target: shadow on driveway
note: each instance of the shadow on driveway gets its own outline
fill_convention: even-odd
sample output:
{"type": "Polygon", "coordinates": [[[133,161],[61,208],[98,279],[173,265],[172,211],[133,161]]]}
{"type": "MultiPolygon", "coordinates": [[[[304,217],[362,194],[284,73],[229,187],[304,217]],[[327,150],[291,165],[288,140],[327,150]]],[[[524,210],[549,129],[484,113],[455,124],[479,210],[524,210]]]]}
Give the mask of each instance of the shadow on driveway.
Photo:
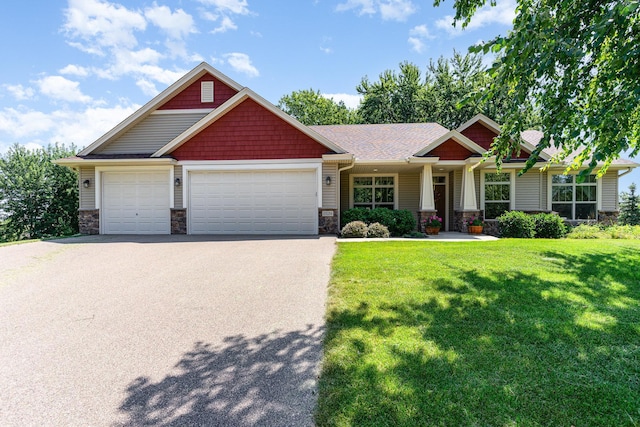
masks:
{"type": "Polygon", "coordinates": [[[126,390],[127,396],[118,410],[127,417],[119,426],[185,426],[189,425],[226,426],[260,425],[265,426],[299,426],[312,425],[312,415],[317,397],[315,393],[323,334],[322,328],[310,326],[305,330],[284,333],[278,332],[249,339],[241,335],[224,338],[223,345],[215,346],[200,342],[196,343],[191,351],[184,354],[173,372],[156,382],[146,377],[137,378],[126,390]]]}

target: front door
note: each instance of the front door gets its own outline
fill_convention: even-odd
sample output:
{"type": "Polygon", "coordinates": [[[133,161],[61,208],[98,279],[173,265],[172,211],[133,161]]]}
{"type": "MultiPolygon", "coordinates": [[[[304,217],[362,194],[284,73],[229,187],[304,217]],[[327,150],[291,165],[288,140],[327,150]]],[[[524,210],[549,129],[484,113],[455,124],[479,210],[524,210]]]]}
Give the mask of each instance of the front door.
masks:
{"type": "Polygon", "coordinates": [[[446,176],[433,176],[434,192],[434,202],[436,211],[438,216],[442,218],[443,222],[442,226],[442,230],[448,230],[448,222],[446,204],[446,192],[447,188],[446,183],[446,176]]]}

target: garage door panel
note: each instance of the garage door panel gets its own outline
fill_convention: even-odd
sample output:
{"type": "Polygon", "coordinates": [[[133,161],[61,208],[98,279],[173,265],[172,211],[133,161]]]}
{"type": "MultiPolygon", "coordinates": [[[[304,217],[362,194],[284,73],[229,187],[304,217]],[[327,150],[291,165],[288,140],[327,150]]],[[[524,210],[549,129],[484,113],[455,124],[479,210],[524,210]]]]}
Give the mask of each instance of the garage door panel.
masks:
{"type": "Polygon", "coordinates": [[[316,170],[306,171],[252,171],[190,172],[189,232],[193,234],[317,234],[317,196],[316,170]]]}
{"type": "Polygon", "coordinates": [[[102,232],[106,234],[170,234],[169,185],[169,172],[146,171],[144,172],[103,172],[102,177],[102,232]]]}

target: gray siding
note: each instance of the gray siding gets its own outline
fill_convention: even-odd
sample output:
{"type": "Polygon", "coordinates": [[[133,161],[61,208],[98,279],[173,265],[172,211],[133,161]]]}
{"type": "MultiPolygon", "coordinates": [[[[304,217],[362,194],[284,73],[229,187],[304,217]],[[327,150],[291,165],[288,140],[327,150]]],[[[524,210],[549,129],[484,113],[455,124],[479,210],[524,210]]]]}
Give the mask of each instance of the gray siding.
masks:
{"type": "Polygon", "coordinates": [[[152,114],[131,129],[123,135],[107,145],[99,148],[95,153],[98,154],[149,154],[153,153],[171,141],[194,124],[204,117],[207,113],[152,114]]]}
{"type": "Polygon", "coordinates": [[[618,180],[617,171],[610,171],[601,178],[602,182],[601,184],[602,198],[601,209],[604,211],[614,211],[619,209],[618,204],[618,180]]]}
{"type": "Polygon", "coordinates": [[[322,208],[329,209],[337,209],[338,206],[337,193],[339,183],[337,178],[338,164],[322,164],[322,208]],[[328,175],[331,179],[331,185],[328,186],[324,183],[328,175]]]}
{"type": "Polygon", "coordinates": [[[418,219],[417,215],[420,208],[420,173],[413,173],[411,174],[399,174],[398,179],[399,180],[398,187],[398,209],[405,209],[411,211],[416,219],[418,219]]]}
{"type": "Polygon", "coordinates": [[[548,173],[549,172],[545,171],[540,173],[540,189],[541,187],[540,196],[540,206],[541,210],[549,210],[552,208],[548,204],[548,173]]]}
{"type": "Polygon", "coordinates": [[[174,187],[174,208],[178,209],[183,208],[183,189],[185,185],[185,181],[183,178],[182,173],[183,167],[180,165],[174,165],[174,178],[180,178],[182,182],[181,186],[177,187],[174,187]]]}
{"type": "Polygon", "coordinates": [[[95,183],[95,167],[81,167],[79,177],[79,209],[95,209],[95,190],[96,192],[95,183]],[[91,183],[89,188],[84,188],[82,184],[86,179],[89,179],[91,183]]]}
{"type": "Polygon", "coordinates": [[[541,173],[536,170],[531,170],[522,176],[518,176],[516,171],[515,184],[515,210],[534,211],[544,209],[541,204],[541,190],[543,186],[546,186],[546,182],[543,182],[541,173]]]}

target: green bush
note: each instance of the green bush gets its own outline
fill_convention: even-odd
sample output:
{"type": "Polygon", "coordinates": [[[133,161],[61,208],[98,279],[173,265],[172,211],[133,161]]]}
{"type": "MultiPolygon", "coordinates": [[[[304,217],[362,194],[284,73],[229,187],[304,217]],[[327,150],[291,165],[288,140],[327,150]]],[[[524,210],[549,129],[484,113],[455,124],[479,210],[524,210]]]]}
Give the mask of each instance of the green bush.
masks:
{"type": "Polygon", "coordinates": [[[581,224],[571,229],[566,238],[575,239],[640,239],[640,226],[620,225],[605,227],[599,224],[581,224]]]}
{"type": "Polygon", "coordinates": [[[541,213],[533,215],[533,219],[535,227],[535,238],[553,238],[555,239],[562,238],[567,234],[567,228],[562,218],[556,214],[548,213],[541,213]]]}
{"type": "Polygon", "coordinates": [[[393,224],[383,224],[387,226],[392,236],[401,236],[415,230],[417,223],[415,218],[411,211],[407,210],[392,210],[393,224]]]}
{"type": "Polygon", "coordinates": [[[381,224],[376,222],[368,226],[367,233],[367,238],[386,238],[390,237],[390,233],[387,227],[381,224]]]}
{"type": "Polygon", "coordinates": [[[370,210],[365,208],[353,208],[342,212],[341,217],[341,226],[343,227],[347,224],[354,221],[360,221],[365,223],[369,223],[369,214],[370,210]]]}
{"type": "Polygon", "coordinates": [[[354,221],[347,224],[342,228],[341,233],[342,237],[349,238],[363,238],[367,237],[368,229],[367,225],[361,221],[354,221]]]}
{"type": "Polygon", "coordinates": [[[343,227],[347,224],[354,221],[360,221],[366,224],[379,223],[387,227],[392,236],[401,236],[416,229],[416,221],[412,213],[407,210],[392,210],[385,208],[376,208],[371,210],[364,208],[354,208],[342,212],[341,223],[343,227]]]}
{"type": "Polygon", "coordinates": [[[500,236],[507,238],[533,238],[535,234],[535,224],[532,216],[520,211],[510,211],[503,214],[497,218],[499,225],[500,236]]]}

